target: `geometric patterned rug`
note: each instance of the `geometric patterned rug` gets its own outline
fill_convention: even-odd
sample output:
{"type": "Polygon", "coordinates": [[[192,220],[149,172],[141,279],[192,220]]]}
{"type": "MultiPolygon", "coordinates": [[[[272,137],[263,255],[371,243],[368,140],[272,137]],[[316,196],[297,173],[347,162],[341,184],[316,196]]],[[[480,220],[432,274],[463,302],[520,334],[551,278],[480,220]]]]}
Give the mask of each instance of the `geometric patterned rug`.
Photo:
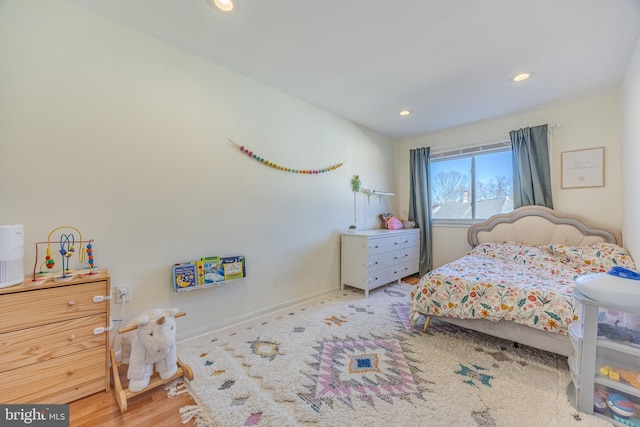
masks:
{"type": "Polygon", "coordinates": [[[183,408],[185,421],[194,416],[197,426],[368,426],[610,426],[604,420],[578,412],[567,402],[566,389],[570,381],[566,358],[523,346],[516,348],[508,342],[434,320],[425,334],[420,325],[410,326],[408,320],[411,286],[401,283],[373,290],[366,299],[361,291],[348,288],[267,316],[209,333],[178,343],[178,354],[194,371],[195,379],[184,383],[198,405],[183,408]]]}

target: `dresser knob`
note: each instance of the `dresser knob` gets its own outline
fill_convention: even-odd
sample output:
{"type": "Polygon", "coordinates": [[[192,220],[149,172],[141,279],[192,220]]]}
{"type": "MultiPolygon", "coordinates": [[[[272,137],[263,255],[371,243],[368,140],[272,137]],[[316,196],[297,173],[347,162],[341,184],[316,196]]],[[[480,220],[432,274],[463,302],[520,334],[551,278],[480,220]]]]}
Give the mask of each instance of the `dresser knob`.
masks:
{"type": "Polygon", "coordinates": [[[75,305],[75,301],[71,300],[67,302],[68,306],[73,306],[75,305]]]}
{"type": "Polygon", "coordinates": [[[69,340],[71,342],[75,340],[75,335],[73,334],[68,337],[68,342],[69,340]]]}
{"type": "Polygon", "coordinates": [[[67,371],[67,375],[69,376],[73,375],[75,371],[74,369],[71,369],[67,371]]]}

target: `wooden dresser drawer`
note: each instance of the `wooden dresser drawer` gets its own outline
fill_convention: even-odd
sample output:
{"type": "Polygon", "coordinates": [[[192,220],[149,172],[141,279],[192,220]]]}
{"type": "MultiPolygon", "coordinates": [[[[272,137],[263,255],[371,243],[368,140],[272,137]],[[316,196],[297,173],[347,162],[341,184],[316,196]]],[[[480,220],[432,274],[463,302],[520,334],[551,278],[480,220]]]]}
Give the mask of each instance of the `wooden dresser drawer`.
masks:
{"type": "Polygon", "coordinates": [[[110,296],[110,279],[107,269],[90,274],[80,272],[65,282],[57,282],[51,277],[44,281],[35,281],[29,276],[20,284],[0,289],[0,403],[32,404],[41,403],[48,404],[67,403],[100,391],[109,391],[109,331],[104,329],[110,325],[110,300],[104,297],[110,296]],[[96,328],[103,328],[98,335],[93,333],[96,328]]]}
{"type": "Polygon", "coordinates": [[[2,296],[2,310],[0,310],[0,333],[28,328],[79,317],[93,315],[107,312],[107,301],[93,303],[93,296],[108,295],[108,284],[106,280],[78,285],[73,285],[42,289],[36,289],[2,296]]]}
{"type": "Polygon", "coordinates": [[[105,346],[105,334],[94,335],[93,329],[107,326],[106,313],[97,315],[79,318],[21,330],[0,334],[0,372],[3,372],[58,357],[95,347],[105,346]]]}
{"type": "Polygon", "coordinates": [[[106,354],[104,347],[98,347],[49,360],[0,373],[0,399],[3,404],[24,403],[35,404],[39,403],[46,404],[66,403],[77,398],[80,389],[83,396],[107,389],[107,378],[105,374],[106,354]]]}

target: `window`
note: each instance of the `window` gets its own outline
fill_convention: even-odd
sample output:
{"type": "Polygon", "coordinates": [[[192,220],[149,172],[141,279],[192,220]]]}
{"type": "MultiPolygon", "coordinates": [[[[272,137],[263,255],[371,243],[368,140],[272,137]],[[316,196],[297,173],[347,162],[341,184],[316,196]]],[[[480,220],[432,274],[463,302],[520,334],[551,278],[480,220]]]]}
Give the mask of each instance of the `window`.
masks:
{"type": "Polygon", "coordinates": [[[509,142],[482,147],[438,154],[434,154],[431,159],[431,183],[432,217],[435,223],[445,220],[461,220],[466,223],[468,220],[485,219],[495,214],[513,211],[513,177],[511,148],[509,142]]]}

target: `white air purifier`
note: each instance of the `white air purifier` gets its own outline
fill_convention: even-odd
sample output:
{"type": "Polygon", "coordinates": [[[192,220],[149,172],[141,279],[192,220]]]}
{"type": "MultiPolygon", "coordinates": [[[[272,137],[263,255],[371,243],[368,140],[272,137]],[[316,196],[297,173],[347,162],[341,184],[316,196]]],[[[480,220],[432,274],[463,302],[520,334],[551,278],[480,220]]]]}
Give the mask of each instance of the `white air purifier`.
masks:
{"type": "Polygon", "coordinates": [[[19,284],[24,281],[23,260],[24,254],[24,225],[0,225],[0,288],[6,287],[19,284]]]}

